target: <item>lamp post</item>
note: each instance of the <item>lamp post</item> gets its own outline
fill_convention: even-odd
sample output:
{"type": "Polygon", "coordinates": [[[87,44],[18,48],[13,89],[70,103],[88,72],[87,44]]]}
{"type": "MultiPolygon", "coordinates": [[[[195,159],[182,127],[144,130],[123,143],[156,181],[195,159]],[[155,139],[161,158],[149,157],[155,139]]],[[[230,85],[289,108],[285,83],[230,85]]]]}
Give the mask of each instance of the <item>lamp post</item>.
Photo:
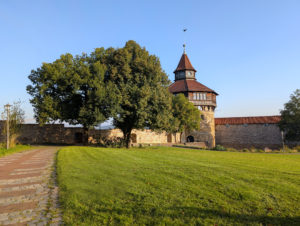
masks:
{"type": "Polygon", "coordinates": [[[6,122],[7,126],[6,124],[7,128],[7,149],[9,149],[9,145],[10,147],[9,142],[9,128],[10,114],[10,109],[11,105],[7,104],[4,106],[7,114],[7,118],[6,122]]]}

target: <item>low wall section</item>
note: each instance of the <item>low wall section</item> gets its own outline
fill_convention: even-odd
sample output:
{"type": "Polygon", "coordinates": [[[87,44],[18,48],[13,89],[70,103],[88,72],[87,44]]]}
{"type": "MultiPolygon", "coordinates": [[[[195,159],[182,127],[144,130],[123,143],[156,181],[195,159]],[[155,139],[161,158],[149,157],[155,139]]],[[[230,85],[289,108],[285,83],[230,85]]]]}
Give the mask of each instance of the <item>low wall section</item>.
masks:
{"type": "Polygon", "coordinates": [[[281,133],[277,124],[242,124],[238,125],[216,125],[216,144],[222,145],[222,146],[235,148],[239,149],[244,148],[259,148],[263,149],[265,148],[278,149],[282,147],[282,140],[281,133]]]}
{"type": "MultiPolygon", "coordinates": [[[[19,135],[17,139],[18,142],[26,144],[78,144],[82,143],[83,129],[78,127],[66,127],[62,124],[49,124],[42,126],[35,124],[24,124],[19,135]]],[[[173,135],[165,132],[161,133],[157,133],[150,130],[132,130],[132,142],[137,144],[142,143],[156,144],[173,143],[180,143],[180,134],[173,135]]],[[[93,142],[97,142],[101,138],[124,137],[121,131],[117,129],[112,129],[110,130],[90,130],[89,133],[90,137],[89,140],[93,142]]],[[[3,125],[4,127],[6,122],[0,121],[0,142],[5,142],[6,137],[3,133],[3,125]]]]}

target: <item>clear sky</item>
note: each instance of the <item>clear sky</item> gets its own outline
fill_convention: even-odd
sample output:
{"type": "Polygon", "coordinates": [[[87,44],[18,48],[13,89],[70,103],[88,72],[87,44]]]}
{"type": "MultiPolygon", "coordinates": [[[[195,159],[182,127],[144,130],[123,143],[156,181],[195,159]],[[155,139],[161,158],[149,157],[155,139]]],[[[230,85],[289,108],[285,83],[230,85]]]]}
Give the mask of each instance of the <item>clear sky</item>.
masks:
{"type": "Polygon", "coordinates": [[[177,65],[183,51],[182,45],[185,41],[187,45],[187,53],[193,65],[197,71],[197,80],[212,89],[219,93],[217,101],[216,117],[246,116],[277,115],[293,91],[300,87],[300,0],[196,0],[192,1],[162,0],[127,0],[95,1],[87,0],[77,1],[55,0],[21,1],[0,1],[0,108],[2,112],[4,103],[22,100],[28,123],[33,120],[33,110],[29,102],[30,97],[26,92],[26,87],[29,83],[28,76],[31,69],[35,69],[40,66],[42,62],[52,62],[62,54],[69,52],[74,55],[84,52],[89,53],[96,47],[123,47],[127,40],[134,40],[144,47],[151,53],[159,56],[163,68],[169,76],[170,80],[174,80],[173,72],[177,65]],[[186,33],[181,32],[183,28],[189,29],[186,33]]]}

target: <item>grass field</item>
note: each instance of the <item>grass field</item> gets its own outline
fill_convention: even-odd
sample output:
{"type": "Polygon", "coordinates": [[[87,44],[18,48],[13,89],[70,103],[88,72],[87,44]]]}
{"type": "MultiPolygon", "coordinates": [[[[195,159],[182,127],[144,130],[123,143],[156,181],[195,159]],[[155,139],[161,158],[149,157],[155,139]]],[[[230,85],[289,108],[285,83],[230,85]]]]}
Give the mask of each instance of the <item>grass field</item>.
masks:
{"type": "Polygon", "coordinates": [[[276,154],[240,153],[192,150],[176,148],[158,147],[125,150],[121,149],[89,148],[85,147],[67,147],[60,150],[57,157],[57,168],[64,222],[68,225],[208,225],[300,225],[300,155],[292,154],[276,154]]]}
{"type": "Polygon", "coordinates": [[[10,154],[27,150],[34,148],[28,145],[16,145],[16,146],[7,150],[6,148],[0,148],[0,157],[10,154]]]}

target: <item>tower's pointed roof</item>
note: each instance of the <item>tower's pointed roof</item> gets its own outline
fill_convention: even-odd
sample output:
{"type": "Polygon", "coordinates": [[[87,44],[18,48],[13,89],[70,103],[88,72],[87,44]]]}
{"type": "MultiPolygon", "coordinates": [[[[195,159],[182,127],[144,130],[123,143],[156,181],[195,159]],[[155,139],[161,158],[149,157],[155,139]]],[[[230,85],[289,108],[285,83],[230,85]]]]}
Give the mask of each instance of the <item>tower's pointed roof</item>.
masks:
{"type": "Polygon", "coordinates": [[[176,73],[178,71],[188,70],[192,70],[196,72],[196,71],[192,65],[187,55],[185,54],[187,53],[183,53],[180,60],[178,65],[175,71],[173,72],[176,73]]]}

